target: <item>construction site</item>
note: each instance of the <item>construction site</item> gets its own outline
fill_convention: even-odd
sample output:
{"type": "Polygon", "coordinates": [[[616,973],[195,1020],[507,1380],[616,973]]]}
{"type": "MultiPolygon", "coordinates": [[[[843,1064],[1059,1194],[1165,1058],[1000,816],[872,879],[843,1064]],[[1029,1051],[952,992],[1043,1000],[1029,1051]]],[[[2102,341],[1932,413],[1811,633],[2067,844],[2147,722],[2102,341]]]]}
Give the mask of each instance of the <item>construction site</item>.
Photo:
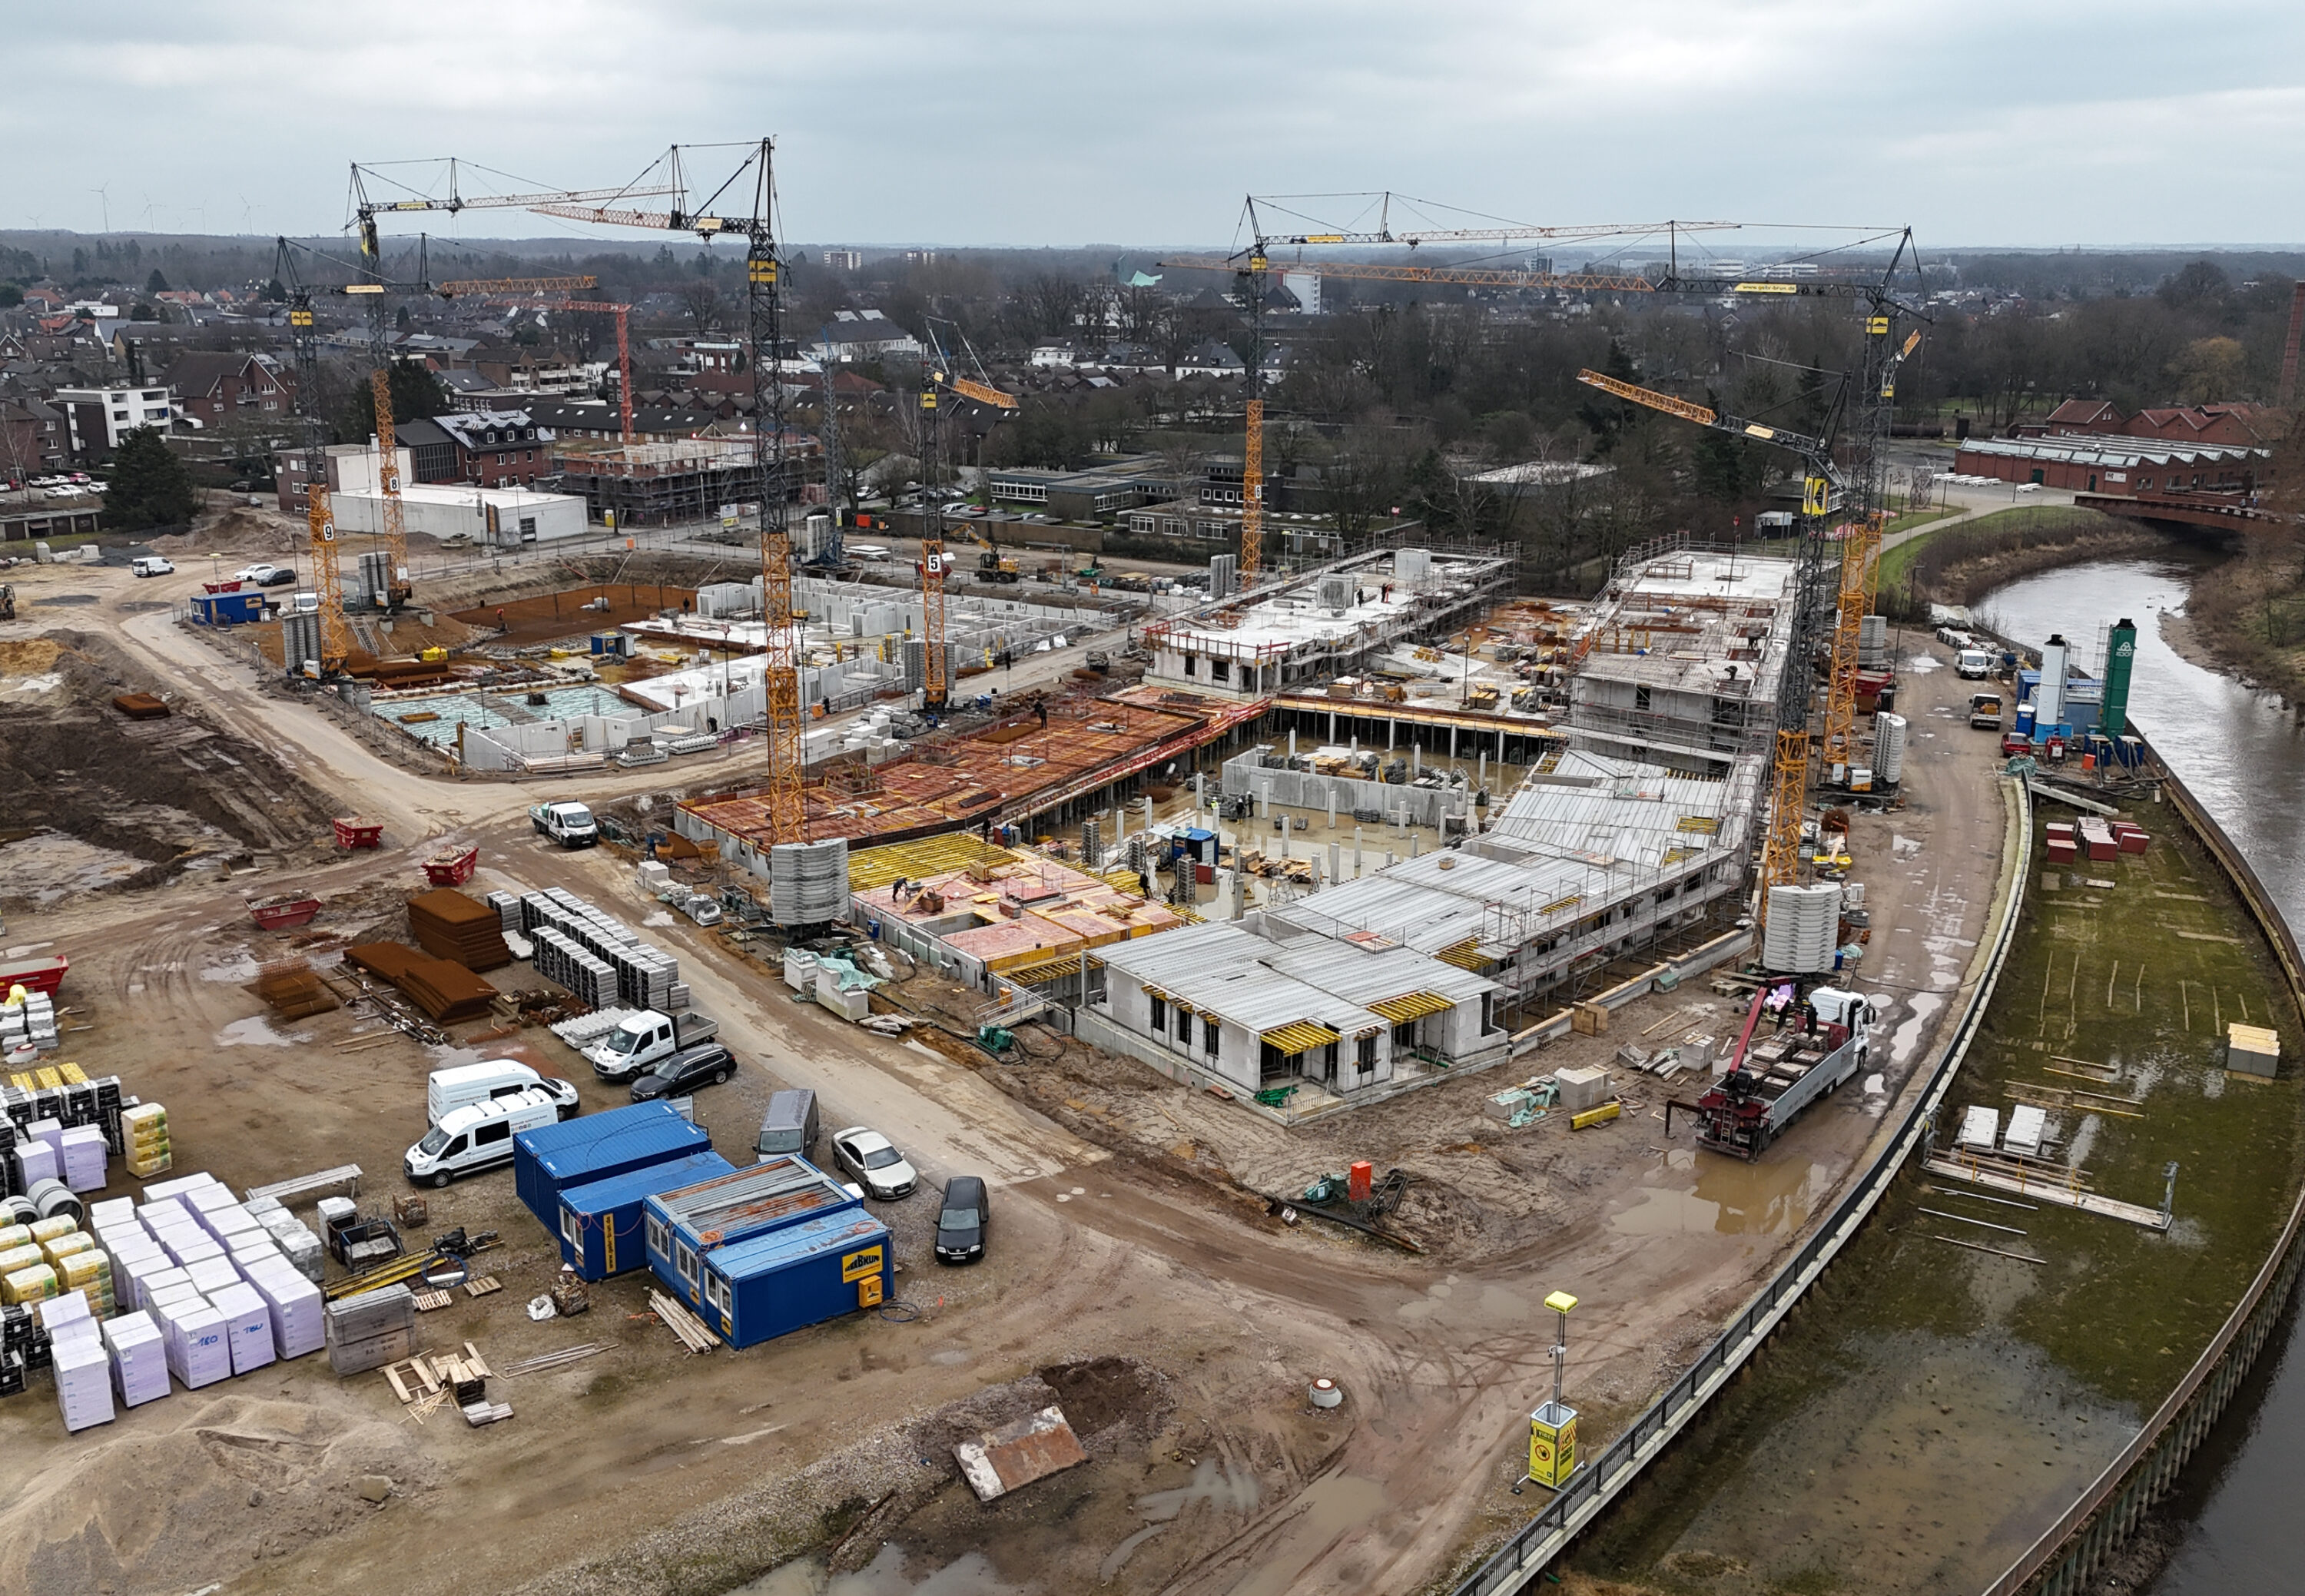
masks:
{"type": "MultiPolygon", "coordinates": [[[[1205,595],[1016,587],[989,547],[975,585],[943,538],[944,411],[998,392],[936,350],[919,387],[924,494],[912,570],[869,576],[840,550],[852,508],[784,419],[782,249],[765,140],[703,201],[673,154],[636,188],[411,198],[354,169],[365,313],[434,287],[387,276],[378,228],[477,204],[739,244],[756,426],[719,440],[566,451],[593,513],[634,542],[588,556],[492,547],[427,576],[407,524],[377,332],[374,548],[338,535],[320,417],[306,412],[308,603],[221,579],[227,552],[275,552],[288,524],[234,511],[193,529],[209,576],[37,566],[0,642],[1,773],[30,798],[1,832],[0,1211],[0,1585],[130,1595],[409,1588],[408,1548],[488,1537],[489,1557],[427,1559],[431,1592],[807,1591],[860,1570],[925,1591],[1445,1589],[1527,1520],[1528,1410],[1553,1344],[1544,1281],[1585,1283],[1578,1399],[1600,1438],[1680,1371],[1865,1160],[1879,1119],[1917,1078],[1996,891],[1998,860],[1956,842],[2001,814],[1985,741],[1904,757],[1905,716],[1952,712],[1959,685],[1867,622],[1881,525],[1866,405],[1836,440],[1785,439],[1820,485],[1790,553],[1676,539],[1626,552],[1592,598],[1522,597],[1508,553],[1434,539],[1288,569],[1264,548],[1262,363],[1246,363],[1240,553],[1212,560],[1205,595]]],[[[310,262],[284,241],[279,265],[302,370],[319,358],[310,262]]],[[[1588,372],[1620,397],[1743,436],[1749,423],[1588,372]]],[[[1887,290],[1868,298],[1867,360],[1896,357],[1887,290]]],[[[591,279],[489,280],[460,293],[570,295],[591,279]]],[[[1235,265],[1262,305],[1263,235],[1235,265]]]]}

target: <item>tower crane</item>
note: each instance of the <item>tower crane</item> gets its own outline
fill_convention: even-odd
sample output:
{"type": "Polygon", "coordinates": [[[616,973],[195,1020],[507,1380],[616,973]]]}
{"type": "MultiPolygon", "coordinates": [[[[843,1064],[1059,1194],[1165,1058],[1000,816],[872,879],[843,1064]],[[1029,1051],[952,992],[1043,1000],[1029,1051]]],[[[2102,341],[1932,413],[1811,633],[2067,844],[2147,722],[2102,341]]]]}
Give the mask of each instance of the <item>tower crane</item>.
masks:
{"type": "Polygon", "coordinates": [[[772,845],[805,841],[799,651],[787,523],[787,442],[783,422],[781,254],[776,235],[772,138],[736,146],[744,152],[733,172],[708,194],[693,201],[685,149],[676,145],[629,183],[616,187],[466,195],[461,189],[464,163],[447,161],[445,194],[421,193],[377,165],[353,168],[355,218],[365,252],[377,253],[378,218],[404,212],[460,211],[475,208],[520,209],[597,225],[693,233],[707,244],[722,236],[741,239],[745,247],[746,320],[753,381],[753,461],[761,495],[760,546],[765,630],[764,669],[768,767],[764,799],[772,845]],[[400,199],[379,198],[388,188],[400,190],[400,199]]]}
{"type": "Polygon", "coordinates": [[[1900,345],[1893,340],[1896,316],[1916,313],[1889,291],[1911,243],[1906,232],[1879,284],[1787,284],[1868,299],[1856,414],[1844,458],[1837,460],[1832,442],[1704,406],[1587,370],[1578,373],[1580,382],[1685,421],[1787,449],[1801,459],[1805,474],[1792,639],[1780,685],[1772,803],[1762,867],[1761,918],[1765,921],[1769,888],[1796,880],[1808,770],[1807,709],[1812,670],[1824,620],[1811,599],[1822,587],[1824,524],[1838,502],[1850,513],[1843,533],[1837,608],[1831,646],[1823,763],[1845,768],[1853,747],[1855,689],[1862,619],[1871,602],[1880,543],[1883,458],[1893,414],[1895,372],[1921,340],[1918,328],[1900,345]]]}
{"type": "MultiPolygon", "coordinates": [[[[1425,244],[1609,237],[1733,227],[1737,224],[1720,222],[1544,226],[1504,222],[1468,228],[1392,228],[1391,208],[1405,198],[1389,192],[1331,197],[1375,202],[1380,221],[1374,230],[1267,231],[1266,213],[1290,214],[1280,202],[1290,196],[1247,196],[1244,214],[1251,243],[1228,258],[1183,257],[1160,263],[1166,267],[1229,270],[1238,279],[1237,294],[1248,321],[1248,350],[1246,357],[1242,508],[1238,576],[1243,589],[1252,586],[1263,569],[1265,515],[1263,464],[1264,407],[1262,388],[1266,355],[1263,322],[1273,247],[1357,245],[1419,247],[1425,244]]],[[[1514,278],[1545,277],[1551,285],[1648,290],[1655,286],[1639,277],[1553,278],[1551,273],[1506,273],[1514,278]]],[[[1420,268],[1333,268],[1324,265],[1318,269],[1329,275],[1410,274],[1408,280],[1448,281],[1420,268]]]]}
{"type": "Polygon", "coordinates": [[[944,431],[939,389],[1007,412],[1017,411],[1020,401],[991,384],[967,340],[956,325],[954,329],[979,375],[974,380],[957,373],[934,329],[940,318],[930,318],[927,329],[935,361],[927,372],[919,399],[925,445],[920,570],[923,626],[923,709],[940,713],[948,705],[950,690],[944,585],[952,567],[943,542],[943,503],[944,431]]]}
{"type": "MultiPolygon", "coordinates": [[[[631,380],[628,333],[629,304],[557,296],[565,290],[547,287],[525,290],[509,289],[489,292],[486,303],[512,308],[549,309],[612,314],[617,330],[619,376],[620,440],[627,446],[633,441],[631,380]],[[548,293],[555,297],[536,297],[548,293]]],[[[596,279],[584,278],[580,285],[590,288],[596,279]]],[[[489,288],[489,285],[477,284],[474,288],[489,288]]],[[[540,283],[549,283],[551,279],[535,279],[540,283]]]]}
{"type": "MultiPolygon", "coordinates": [[[[297,380],[297,406],[302,415],[310,550],[320,631],[319,668],[324,678],[341,670],[352,647],[351,630],[344,610],[335,525],[329,504],[327,469],[327,423],[319,414],[317,332],[310,288],[302,281],[290,242],[284,236],[276,241],[274,275],[288,288],[292,359],[297,380]]],[[[297,662],[284,656],[284,664],[293,670],[297,662]]]]}

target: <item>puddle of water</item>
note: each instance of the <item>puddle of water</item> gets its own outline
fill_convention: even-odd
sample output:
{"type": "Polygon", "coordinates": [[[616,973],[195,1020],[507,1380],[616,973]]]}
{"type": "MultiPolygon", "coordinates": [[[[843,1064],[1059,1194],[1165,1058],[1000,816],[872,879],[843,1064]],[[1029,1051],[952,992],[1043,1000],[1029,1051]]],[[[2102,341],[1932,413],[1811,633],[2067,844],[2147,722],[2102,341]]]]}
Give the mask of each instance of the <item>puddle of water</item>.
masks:
{"type": "Polygon", "coordinates": [[[214,1045],[217,1046],[292,1046],[310,1040],[311,1033],[284,1033],[274,1030],[264,1016],[259,1015],[233,1021],[217,1033],[214,1045]]]}
{"type": "Polygon", "coordinates": [[[1253,1472],[1246,1468],[1220,1464],[1216,1459],[1203,1457],[1196,1465],[1192,1481],[1187,1486],[1147,1494],[1135,1501],[1136,1510],[1151,1522],[1164,1523],[1174,1520],[1190,1503],[1207,1500],[1221,1510],[1245,1515],[1255,1511],[1262,1493],[1253,1472]]]}
{"type": "Polygon", "coordinates": [[[761,1578],[736,1588],[730,1596],[1031,1596],[1037,1587],[1012,1584],[999,1579],[983,1554],[972,1552],[915,1580],[908,1566],[909,1558],[901,1546],[886,1543],[869,1566],[853,1574],[829,1575],[822,1559],[811,1557],[783,1565],[761,1578]]]}
{"type": "Polygon", "coordinates": [[[1775,1235],[1790,1233],[1807,1221],[1815,1195],[1827,1191],[1830,1174],[1822,1165],[1790,1161],[1745,1163],[1680,1152],[1671,1156],[1667,1171],[1683,1177],[1683,1182],[1646,1186],[1635,1204],[1609,1216],[1612,1229],[1625,1234],[1705,1233],[1775,1235]]]}

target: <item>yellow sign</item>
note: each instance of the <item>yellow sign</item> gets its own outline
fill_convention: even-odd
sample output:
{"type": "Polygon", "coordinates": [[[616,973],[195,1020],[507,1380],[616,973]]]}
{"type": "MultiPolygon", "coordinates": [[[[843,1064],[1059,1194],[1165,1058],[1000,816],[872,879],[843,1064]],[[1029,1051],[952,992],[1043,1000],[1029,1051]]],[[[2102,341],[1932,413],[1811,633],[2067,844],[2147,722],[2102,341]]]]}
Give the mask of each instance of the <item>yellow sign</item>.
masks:
{"type": "Polygon", "coordinates": [[[1745,281],[1735,284],[1731,291],[1739,294],[1794,294],[1799,293],[1798,286],[1789,282],[1745,281]]]}
{"type": "Polygon", "coordinates": [[[884,1250],[880,1245],[876,1245],[843,1256],[842,1264],[844,1283],[853,1283],[867,1276],[878,1276],[883,1271],[884,1250]]]}
{"type": "Polygon", "coordinates": [[[1544,1302],[1545,1307],[1560,1313],[1567,1313],[1578,1307],[1578,1298],[1565,1292],[1556,1291],[1548,1295],[1544,1302]]]}
{"type": "Polygon", "coordinates": [[[1803,493],[1803,515],[1812,516],[1821,516],[1828,513],[1830,484],[1826,478],[1813,475],[1805,477],[1803,493]]]}
{"type": "Polygon", "coordinates": [[[864,1276],[857,1282],[859,1309],[878,1306],[883,1300],[883,1278],[877,1273],[864,1276]]]}
{"type": "Polygon", "coordinates": [[[1576,1467],[1576,1428],[1578,1416],[1574,1409],[1549,1402],[1532,1413],[1528,1472],[1534,1483],[1556,1489],[1567,1481],[1576,1467]]]}

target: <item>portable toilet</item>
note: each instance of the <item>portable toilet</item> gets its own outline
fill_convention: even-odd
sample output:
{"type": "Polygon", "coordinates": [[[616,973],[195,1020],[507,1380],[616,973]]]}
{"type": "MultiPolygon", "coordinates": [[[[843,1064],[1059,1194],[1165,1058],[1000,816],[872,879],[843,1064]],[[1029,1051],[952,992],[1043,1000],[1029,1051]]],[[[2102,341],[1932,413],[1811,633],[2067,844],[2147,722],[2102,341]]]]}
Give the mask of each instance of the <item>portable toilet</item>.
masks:
{"type": "Polygon", "coordinates": [[[515,1137],[515,1189],[522,1201],[548,1230],[558,1232],[560,1191],[710,1149],[710,1133],[682,1117],[669,1104],[656,1100],[543,1126],[515,1137]]]}
{"type": "Polygon", "coordinates": [[[734,1173],[736,1167],[715,1152],[704,1151],[561,1191],[559,1197],[558,1236],[562,1259],[584,1280],[596,1281],[646,1266],[643,1233],[643,1201],[648,1196],[734,1173]]]}
{"type": "Polygon", "coordinates": [[[892,1266],[889,1230],[860,1207],[802,1221],[711,1250],[702,1258],[702,1318],[734,1348],[751,1346],[812,1325],[878,1305],[889,1299],[892,1266]]]}

